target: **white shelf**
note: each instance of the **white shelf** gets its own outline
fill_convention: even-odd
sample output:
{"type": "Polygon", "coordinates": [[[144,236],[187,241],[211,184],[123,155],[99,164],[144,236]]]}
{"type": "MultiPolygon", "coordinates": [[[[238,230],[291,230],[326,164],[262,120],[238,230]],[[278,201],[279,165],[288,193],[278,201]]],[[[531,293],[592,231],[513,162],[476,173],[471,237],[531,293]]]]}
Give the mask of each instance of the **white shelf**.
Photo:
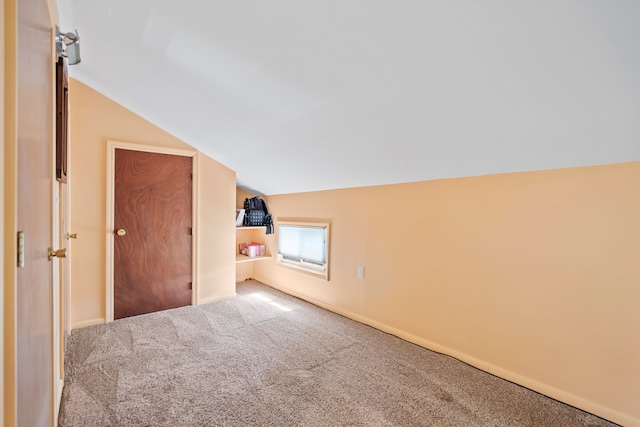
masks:
{"type": "Polygon", "coordinates": [[[265,259],[269,259],[272,257],[268,256],[251,257],[244,255],[240,254],[236,254],[236,263],[251,262],[265,259]]]}
{"type": "MultiPolygon", "coordinates": [[[[266,256],[250,257],[236,252],[236,263],[244,263],[262,260],[271,258],[271,256],[266,256]]],[[[264,230],[266,226],[237,226],[236,229],[237,231],[246,230],[264,230]]],[[[236,240],[236,251],[238,250],[237,247],[239,243],[244,237],[238,237],[236,240]]],[[[243,236],[243,234],[238,234],[238,236],[243,236]]]]}

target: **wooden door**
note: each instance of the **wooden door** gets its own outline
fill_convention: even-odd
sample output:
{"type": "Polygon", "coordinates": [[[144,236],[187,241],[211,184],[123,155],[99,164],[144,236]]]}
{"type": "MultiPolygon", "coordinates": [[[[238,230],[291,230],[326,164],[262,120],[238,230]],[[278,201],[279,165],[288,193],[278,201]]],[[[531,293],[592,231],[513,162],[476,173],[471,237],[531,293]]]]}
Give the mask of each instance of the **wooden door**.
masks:
{"type": "Polygon", "coordinates": [[[57,260],[49,261],[47,255],[52,242],[52,192],[54,177],[52,162],[52,71],[51,36],[47,3],[41,0],[18,1],[17,91],[17,229],[24,233],[24,266],[16,269],[17,287],[16,291],[17,409],[17,426],[51,426],[53,422],[53,301],[51,265],[57,260]]]}
{"type": "Polygon", "coordinates": [[[114,213],[114,228],[116,232],[114,239],[114,319],[178,307],[191,304],[192,258],[192,157],[119,149],[115,149],[114,213]]]}

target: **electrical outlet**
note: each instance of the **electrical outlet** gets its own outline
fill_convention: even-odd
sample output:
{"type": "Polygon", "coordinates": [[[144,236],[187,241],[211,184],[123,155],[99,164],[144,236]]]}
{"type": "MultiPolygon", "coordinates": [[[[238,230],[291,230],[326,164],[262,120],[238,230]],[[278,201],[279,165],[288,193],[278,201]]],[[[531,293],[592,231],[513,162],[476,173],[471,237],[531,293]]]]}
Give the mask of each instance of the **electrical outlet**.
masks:
{"type": "Polygon", "coordinates": [[[358,278],[363,279],[364,277],[364,266],[359,265],[358,268],[358,278]]]}

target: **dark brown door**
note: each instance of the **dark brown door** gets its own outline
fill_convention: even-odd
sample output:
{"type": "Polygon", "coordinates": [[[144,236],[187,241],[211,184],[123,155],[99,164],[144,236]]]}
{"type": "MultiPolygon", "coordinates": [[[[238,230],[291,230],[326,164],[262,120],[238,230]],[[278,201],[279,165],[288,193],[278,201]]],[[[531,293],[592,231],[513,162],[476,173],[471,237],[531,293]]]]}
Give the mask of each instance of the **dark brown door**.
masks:
{"type": "Polygon", "coordinates": [[[53,420],[53,303],[51,266],[53,261],[48,260],[47,253],[52,241],[52,187],[54,180],[54,173],[52,169],[52,99],[53,95],[52,78],[51,37],[47,2],[40,0],[18,1],[17,92],[17,153],[18,161],[17,184],[17,228],[24,233],[24,266],[16,269],[17,387],[17,426],[52,426],[53,420]]]}
{"type": "Polygon", "coordinates": [[[192,260],[192,157],[119,149],[115,149],[114,222],[116,232],[114,238],[114,319],[189,305],[191,302],[192,260]]]}

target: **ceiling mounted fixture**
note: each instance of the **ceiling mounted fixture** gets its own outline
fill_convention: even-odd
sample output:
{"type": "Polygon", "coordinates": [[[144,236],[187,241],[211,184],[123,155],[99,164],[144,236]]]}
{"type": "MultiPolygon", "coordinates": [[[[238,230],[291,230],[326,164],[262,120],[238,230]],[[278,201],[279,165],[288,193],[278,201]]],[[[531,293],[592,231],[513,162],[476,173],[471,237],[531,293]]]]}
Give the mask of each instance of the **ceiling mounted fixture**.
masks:
{"type": "Polygon", "coordinates": [[[81,62],[79,42],[79,36],[76,29],[74,34],[70,32],[66,33],[61,33],[59,29],[56,25],[56,44],[58,57],[64,57],[68,59],[68,65],[74,65],[81,62]]]}

